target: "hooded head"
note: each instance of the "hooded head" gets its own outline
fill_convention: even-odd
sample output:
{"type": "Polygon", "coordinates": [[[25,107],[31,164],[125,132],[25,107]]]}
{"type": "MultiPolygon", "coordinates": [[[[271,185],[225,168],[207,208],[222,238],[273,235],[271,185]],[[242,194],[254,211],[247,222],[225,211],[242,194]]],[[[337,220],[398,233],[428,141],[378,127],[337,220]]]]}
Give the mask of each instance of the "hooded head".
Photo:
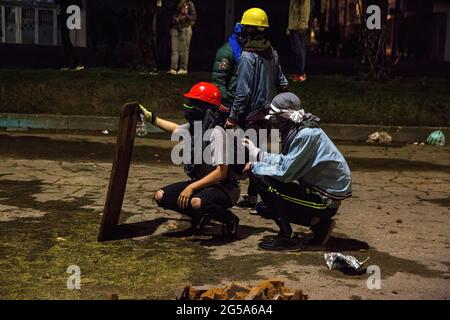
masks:
{"type": "Polygon", "coordinates": [[[233,55],[237,65],[238,63],[239,65],[240,58],[242,51],[243,38],[242,37],[243,25],[240,23],[236,23],[234,28],[234,32],[229,39],[229,44],[230,44],[233,51],[233,55]]]}
{"type": "Polygon", "coordinates": [[[286,92],[278,95],[272,100],[269,113],[266,118],[271,124],[271,128],[282,130],[284,127],[300,123],[302,121],[305,114],[304,110],[301,107],[301,103],[300,99],[296,95],[292,93],[286,92]]]}
{"type": "Polygon", "coordinates": [[[269,121],[271,129],[279,129],[283,146],[283,150],[290,145],[291,141],[300,130],[305,127],[318,127],[320,119],[310,113],[305,113],[304,109],[302,109],[300,98],[292,93],[287,92],[277,95],[272,101],[269,113],[265,119],[269,121]]]}

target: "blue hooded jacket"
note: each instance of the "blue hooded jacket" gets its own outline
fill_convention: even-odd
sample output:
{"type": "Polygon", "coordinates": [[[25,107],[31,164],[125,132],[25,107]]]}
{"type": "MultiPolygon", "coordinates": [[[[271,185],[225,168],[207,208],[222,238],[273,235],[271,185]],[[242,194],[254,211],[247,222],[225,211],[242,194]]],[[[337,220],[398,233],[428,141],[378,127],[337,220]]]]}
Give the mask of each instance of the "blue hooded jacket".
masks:
{"type": "Polygon", "coordinates": [[[280,89],[288,87],[288,82],[282,70],[277,52],[273,48],[273,53],[271,59],[267,59],[261,55],[255,52],[243,51],[241,55],[237,72],[238,76],[236,92],[233,105],[230,114],[230,118],[236,121],[244,121],[250,117],[258,113],[269,105],[272,100],[278,93],[280,89]]]}
{"type": "Polygon", "coordinates": [[[288,183],[299,181],[316,189],[323,194],[339,200],[349,197],[352,192],[352,178],[350,169],[345,159],[334,144],[321,128],[304,128],[298,132],[289,147],[287,154],[275,154],[264,152],[259,156],[260,161],[253,164],[252,173],[256,175],[261,175],[270,176],[284,183],[288,183]]]}

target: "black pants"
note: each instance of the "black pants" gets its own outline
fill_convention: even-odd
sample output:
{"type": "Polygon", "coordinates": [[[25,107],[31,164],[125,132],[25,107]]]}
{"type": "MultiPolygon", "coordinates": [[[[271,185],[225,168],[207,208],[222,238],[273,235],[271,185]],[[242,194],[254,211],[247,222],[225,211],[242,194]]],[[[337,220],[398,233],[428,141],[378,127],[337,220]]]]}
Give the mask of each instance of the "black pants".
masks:
{"type": "Polygon", "coordinates": [[[295,74],[302,75],[305,73],[306,55],[307,32],[301,32],[298,30],[291,30],[290,33],[291,43],[291,47],[294,54],[295,62],[295,74]]]}
{"type": "Polygon", "coordinates": [[[338,207],[333,208],[329,208],[321,196],[306,187],[296,183],[283,183],[273,178],[266,176],[255,176],[258,192],[267,208],[263,213],[263,217],[274,220],[280,228],[280,235],[291,236],[292,230],[290,223],[306,226],[310,226],[312,218],[316,217],[322,220],[330,219],[338,212],[338,207]]]}
{"type": "Polygon", "coordinates": [[[70,30],[66,27],[67,15],[59,15],[59,26],[61,34],[61,43],[63,47],[64,51],[65,58],[64,62],[64,66],[67,67],[73,68],[79,65],[80,63],[78,56],[72,43],[70,37],[70,30]]]}
{"type": "Polygon", "coordinates": [[[159,206],[188,216],[192,219],[193,224],[196,225],[203,219],[213,219],[222,223],[228,223],[234,220],[235,215],[229,210],[232,206],[231,201],[228,196],[223,190],[216,186],[207,187],[194,193],[192,197],[201,199],[201,206],[197,209],[192,208],[191,203],[185,208],[180,208],[177,203],[178,198],[181,193],[192,181],[185,181],[169,185],[161,189],[164,194],[162,199],[158,203],[159,206]]]}

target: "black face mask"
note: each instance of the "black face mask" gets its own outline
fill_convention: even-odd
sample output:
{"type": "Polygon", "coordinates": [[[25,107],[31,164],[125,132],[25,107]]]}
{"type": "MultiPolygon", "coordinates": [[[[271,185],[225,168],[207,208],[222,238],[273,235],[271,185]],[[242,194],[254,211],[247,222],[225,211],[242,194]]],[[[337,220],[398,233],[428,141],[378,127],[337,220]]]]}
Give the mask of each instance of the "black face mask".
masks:
{"type": "Polygon", "coordinates": [[[189,122],[189,124],[193,125],[195,121],[202,121],[204,117],[204,113],[199,110],[195,108],[191,109],[185,109],[184,111],[184,115],[185,119],[189,122]]]}
{"type": "Polygon", "coordinates": [[[276,129],[280,131],[281,136],[285,135],[290,129],[293,125],[293,122],[292,122],[288,119],[280,117],[281,116],[274,115],[269,118],[269,125],[271,129],[276,129]]]}

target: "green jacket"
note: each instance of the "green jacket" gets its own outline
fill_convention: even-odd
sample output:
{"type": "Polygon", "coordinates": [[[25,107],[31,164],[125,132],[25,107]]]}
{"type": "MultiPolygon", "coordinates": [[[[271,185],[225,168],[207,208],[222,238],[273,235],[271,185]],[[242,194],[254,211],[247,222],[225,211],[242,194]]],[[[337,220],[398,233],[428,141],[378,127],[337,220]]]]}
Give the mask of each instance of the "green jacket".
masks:
{"type": "Polygon", "coordinates": [[[218,87],[221,93],[222,97],[222,103],[224,106],[231,107],[233,104],[235,96],[237,84],[237,75],[238,65],[234,57],[233,52],[231,45],[227,42],[218,50],[216,56],[215,61],[213,66],[212,79],[212,83],[218,87]]]}
{"type": "Polygon", "coordinates": [[[308,29],[311,7],[311,0],[290,0],[289,18],[289,22],[288,29],[291,30],[304,30],[308,29]]]}

